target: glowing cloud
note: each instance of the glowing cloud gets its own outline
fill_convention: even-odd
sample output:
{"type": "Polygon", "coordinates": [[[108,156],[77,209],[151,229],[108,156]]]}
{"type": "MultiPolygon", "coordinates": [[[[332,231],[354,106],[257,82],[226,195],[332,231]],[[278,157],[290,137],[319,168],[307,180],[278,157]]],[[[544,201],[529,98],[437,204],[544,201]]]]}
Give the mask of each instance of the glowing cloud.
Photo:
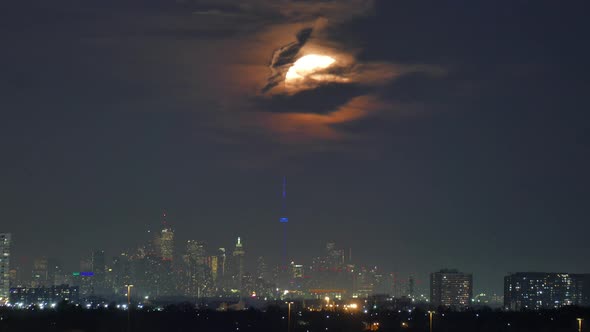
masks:
{"type": "Polygon", "coordinates": [[[302,57],[296,61],[289,69],[286,75],[285,79],[287,83],[297,80],[301,80],[307,77],[314,79],[313,74],[317,73],[333,65],[336,61],[335,59],[329,56],[323,55],[310,54],[302,57]]]}

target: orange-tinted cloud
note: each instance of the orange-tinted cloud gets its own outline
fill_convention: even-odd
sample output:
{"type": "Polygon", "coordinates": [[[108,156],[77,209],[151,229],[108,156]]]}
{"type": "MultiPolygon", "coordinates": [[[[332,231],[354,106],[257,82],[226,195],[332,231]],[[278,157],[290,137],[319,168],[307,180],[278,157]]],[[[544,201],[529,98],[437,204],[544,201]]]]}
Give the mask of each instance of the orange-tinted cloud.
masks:
{"type": "Polygon", "coordinates": [[[380,101],[373,96],[367,95],[354,98],[345,105],[333,112],[328,114],[300,113],[265,113],[259,116],[265,128],[278,135],[282,142],[293,144],[302,143],[309,143],[318,140],[338,141],[355,139],[353,137],[338,129],[336,126],[361,119],[369,115],[373,112],[377,112],[383,105],[380,101]]]}

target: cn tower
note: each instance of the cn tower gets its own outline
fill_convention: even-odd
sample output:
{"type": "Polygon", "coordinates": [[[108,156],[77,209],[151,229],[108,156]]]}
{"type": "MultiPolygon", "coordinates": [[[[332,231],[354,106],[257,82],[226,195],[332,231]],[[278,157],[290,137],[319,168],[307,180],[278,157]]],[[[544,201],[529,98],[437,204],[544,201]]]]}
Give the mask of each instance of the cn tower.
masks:
{"type": "Polygon", "coordinates": [[[282,199],[281,216],[279,220],[282,225],[283,223],[283,256],[281,270],[282,272],[286,272],[288,267],[287,248],[287,230],[288,218],[286,212],[286,178],[284,175],[282,186],[282,199]]]}

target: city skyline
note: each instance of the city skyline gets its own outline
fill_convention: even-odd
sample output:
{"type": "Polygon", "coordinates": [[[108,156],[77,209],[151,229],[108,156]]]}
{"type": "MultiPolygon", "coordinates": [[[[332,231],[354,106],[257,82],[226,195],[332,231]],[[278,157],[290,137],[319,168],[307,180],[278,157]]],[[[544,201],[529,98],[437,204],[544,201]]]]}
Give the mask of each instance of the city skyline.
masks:
{"type": "MultiPolygon", "coordinates": [[[[230,240],[220,243],[211,243],[205,239],[179,240],[176,236],[176,231],[166,219],[167,215],[165,212],[160,224],[161,230],[149,231],[143,242],[139,242],[120,251],[105,252],[102,248],[80,253],[80,259],[68,262],[65,258],[45,253],[34,257],[29,264],[14,263],[14,249],[10,249],[10,270],[16,270],[20,283],[14,285],[35,287],[68,284],[69,274],[92,273],[96,281],[95,264],[95,255],[99,253],[102,270],[113,266],[118,256],[123,255],[131,257],[148,253],[154,249],[163,262],[172,262],[178,264],[198,251],[201,258],[222,254],[224,258],[224,268],[230,269],[225,259],[226,255],[243,257],[239,275],[246,273],[251,276],[259,275],[259,260],[263,259],[268,273],[277,268],[276,283],[277,287],[291,287],[284,284],[281,286],[281,274],[283,270],[283,257],[273,262],[266,261],[270,256],[258,255],[245,255],[243,247],[247,250],[254,248],[242,243],[242,237],[237,237],[236,247],[232,249],[230,240]],[[48,275],[45,275],[45,282],[35,282],[39,277],[37,264],[41,264],[41,269],[56,279],[55,283],[48,283],[48,275]],[[164,238],[170,239],[168,244],[161,243],[164,238]],[[55,271],[62,273],[59,277],[55,271]],[[155,249],[148,248],[153,244],[155,249]],[[170,254],[171,249],[175,254],[170,254]]],[[[478,285],[477,277],[470,273],[461,273],[449,267],[433,267],[429,273],[416,277],[416,271],[391,271],[366,261],[352,258],[353,248],[338,243],[339,255],[356,270],[374,269],[379,274],[391,279],[384,280],[379,284],[372,284],[368,294],[386,294],[397,297],[416,296],[416,298],[433,298],[433,275],[469,275],[469,302],[481,295],[497,297],[506,292],[509,275],[555,275],[590,276],[587,272],[575,274],[570,271],[556,270],[534,270],[520,269],[518,273],[506,272],[501,279],[494,281],[499,285],[500,291],[478,285]]],[[[314,255],[297,259],[290,258],[287,274],[295,273],[293,269],[300,266],[302,276],[309,278],[308,268],[311,272],[317,259],[323,255],[317,250],[314,255]]],[[[5,252],[12,246],[13,233],[0,233],[8,239],[4,248],[5,252]]],[[[337,244],[330,241],[324,243],[323,251],[327,249],[324,245],[333,246],[337,244]]],[[[3,266],[9,266],[5,258],[3,266]]],[[[217,269],[209,273],[218,274],[217,269]]]]}
{"type": "Polygon", "coordinates": [[[0,83],[0,148],[3,158],[0,170],[1,231],[13,234],[13,263],[31,265],[41,252],[72,265],[94,250],[119,253],[149,238],[146,230],[159,231],[161,211],[167,211],[178,242],[202,238],[219,247],[232,248],[240,235],[249,257],[267,256],[270,263],[281,260],[281,178],[289,180],[289,250],[296,262],[316,255],[329,240],[351,248],[354,260],[416,277],[426,283],[431,272],[447,267],[474,274],[474,291],[503,292],[502,277],[514,271],[561,271],[587,273],[590,265],[579,258],[590,256],[587,238],[590,192],[587,79],[585,74],[589,48],[579,33],[588,29],[584,1],[574,1],[558,6],[552,1],[448,2],[427,3],[386,0],[345,0],[341,1],[205,0],[129,2],[105,0],[92,4],[66,0],[48,2],[9,0],[0,12],[3,68],[0,83]]]}

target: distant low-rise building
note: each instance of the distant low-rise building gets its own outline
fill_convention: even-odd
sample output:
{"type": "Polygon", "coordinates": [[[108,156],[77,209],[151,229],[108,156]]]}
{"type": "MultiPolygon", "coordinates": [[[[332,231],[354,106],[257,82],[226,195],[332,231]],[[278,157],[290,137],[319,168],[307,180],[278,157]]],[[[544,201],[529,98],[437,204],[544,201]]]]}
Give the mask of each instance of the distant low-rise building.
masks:
{"type": "Polygon", "coordinates": [[[559,308],[571,305],[590,306],[590,274],[547,273],[543,272],[522,272],[508,275],[504,279],[504,305],[506,309],[513,310],[531,310],[559,308]]]}
{"type": "Polygon", "coordinates": [[[470,306],[473,293],[473,279],[472,274],[459,272],[458,270],[448,269],[444,269],[442,270],[431,274],[430,279],[430,295],[431,303],[435,306],[441,306],[461,309],[470,306]]]}
{"type": "Polygon", "coordinates": [[[75,286],[72,287],[68,285],[58,285],[60,286],[42,287],[16,287],[10,289],[10,303],[22,303],[26,305],[31,304],[45,303],[47,304],[58,303],[62,301],[74,302],[74,303],[79,301],[79,287],[75,286]]]}

